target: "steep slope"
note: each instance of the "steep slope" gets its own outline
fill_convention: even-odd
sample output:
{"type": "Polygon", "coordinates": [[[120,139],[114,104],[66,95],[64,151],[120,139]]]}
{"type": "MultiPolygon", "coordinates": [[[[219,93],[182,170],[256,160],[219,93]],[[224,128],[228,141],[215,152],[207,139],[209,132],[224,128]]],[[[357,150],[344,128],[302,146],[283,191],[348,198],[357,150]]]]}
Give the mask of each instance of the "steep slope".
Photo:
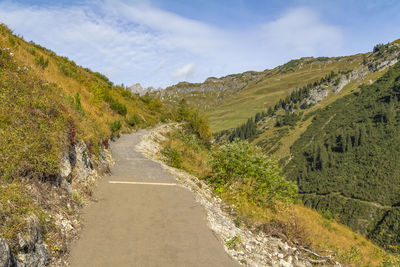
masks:
{"type": "Polygon", "coordinates": [[[368,84],[372,83],[386,72],[389,66],[394,65],[399,59],[400,47],[397,41],[387,45],[379,45],[374,48],[374,52],[363,55],[359,55],[362,59],[362,63],[350,71],[340,70],[336,72],[333,71],[319,80],[309,83],[300,88],[296,88],[287,96],[278,100],[268,108],[258,113],[253,117],[247,119],[247,122],[234,129],[226,130],[217,134],[217,138],[222,140],[227,138],[231,140],[236,137],[243,139],[248,139],[262,147],[264,151],[270,155],[282,160],[290,158],[290,147],[307,128],[316,112],[344,96],[357,90],[361,84],[368,84]]]}
{"type": "MultiPolygon", "coordinates": [[[[220,78],[210,77],[203,83],[193,83],[183,82],[160,91],[154,92],[156,96],[167,102],[176,103],[183,97],[190,103],[205,111],[209,116],[212,128],[216,132],[238,126],[256,113],[276,104],[280,98],[284,98],[297,89],[319,81],[333,72],[337,74],[341,73],[348,76],[338,81],[336,90],[339,91],[351,81],[363,79],[367,71],[375,72],[395,63],[392,61],[396,58],[395,51],[390,51],[383,46],[373,53],[359,54],[351,56],[329,58],[325,57],[315,58],[310,57],[294,60],[270,70],[259,72],[252,71],[225,76],[220,78]],[[378,58],[372,59],[375,54],[383,55],[378,58]]],[[[322,95],[316,97],[326,97],[322,95]]]]}
{"type": "Polygon", "coordinates": [[[262,147],[264,152],[280,160],[281,165],[285,167],[286,175],[292,180],[297,181],[302,198],[305,204],[324,213],[327,212],[356,231],[366,235],[380,245],[394,251],[398,251],[399,238],[398,233],[398,176],[397,172],[398,134],[397,102],[398,94],[399,66],[400,52],[399,40],[389,44],[375,46],[374,51],[363,57],[363,64],[349,72],[332,73],[319,81],[305,86],[294,91],[287,97],[278,101],[274,107],[259,113],[240,127],[217,134],[217,140],[247,139],[262,147]]]}
{"type": "Polygon", "coordinates": [[[130,131],[134,128],[153,125],[161,119],[166,120],[168,116],[161,112],[162,103],[155,99],[133,95],[122,87],[113,85],[104,75],[78,66],[73,62],[31,42],[27,42],[15,35],[4,25],[0,25],[0,224],[0,242],[8,259],[29,266],[36,266],[58,258],[68,251],[68,240],[74,236],[79,226],[77,212],[85,199],[90,198],[91,186],[98,175],[107,171],[110,163],[107,150],[110,138],[117,136],[122,131],[130,131]]]}
{"type": "Polygon", "coordinates": [[[206,111],[213,107],[221,104],[226,99],[242,90],[252,82],[256,82],[262,79],[269,71],[267,70],[263,72],[259,72],[249,71],[244,73],[228,75],[220,78],[211,77],[207,78],[205,82],[201,83],[197,83],[181,82],[175,85],[168,87],[164,90],[155,91],[154,94],[165,102],[174,103],[178,103],[183,98],[190,104],[197,107],[201,110],[206,111]]]}
{"type": "Polygon", "coordinates": [[[262,72],[247,72],[240,74],[230,75],[220,78],[208,78],[204,83],[194,84],[183,82],[168,88],[164,91],[157,92],[157,96],[167,102],[178,102],[181,98],[185,98],[189,103],[197,106],[205,111],[209,116],[212,127],[214,131],[218,131],[238,126],[240,123],[244,122],[251,116],[258,112],[276,104],[279,99],[285,97],[297,88],[303,87],[304,85],[318,81],[332,72],[349,72],[363,63],[363,55],[356,55],[354,56],[335,58],[304,58],[291,61],[272,70],[266,70],[262,72]]]}
{"type": "Polygon", "coordinates": [[[318,113],[311,124],[300,138],[293,144],[291,151],[294,157],[286,167],[286,171],[290,179],[297,181],[304,203],[316,209],[328,210],[333,214],[337,214],[339,220],[357,231],[367,235],[379,244],[396,252],[400,244],[399,225],[399,208],[400,198],[398,193],[400,186],[399,162],[400,140],[399,132],[400,122],[399,108],[400,84],[400,63],[398,63],[372,85],[362,87],[361,91],[346,96],[336,101],[318,113]]]}

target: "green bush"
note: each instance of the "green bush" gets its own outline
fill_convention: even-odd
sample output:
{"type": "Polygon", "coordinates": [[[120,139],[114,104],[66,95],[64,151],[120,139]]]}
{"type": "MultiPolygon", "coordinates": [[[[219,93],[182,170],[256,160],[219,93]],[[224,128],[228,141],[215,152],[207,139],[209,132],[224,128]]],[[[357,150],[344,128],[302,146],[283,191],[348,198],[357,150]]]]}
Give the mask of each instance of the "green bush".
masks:
{"type": "Polygon", "coordinates": [[[42,68],[43,69],[44,69],[48,66],[49,62],[49,61],[46,57],[46,60],[41,54],[40,56],[36,56],[35,60],[35,64],[42,68]]]}
{"type": "Polygon", "coordinates": [[[208,122],[207,118],[203,116],[196,110],[191,113],[191,114],[188,121],[186,126],[190,131],[198,136],[203,142],[208,143],[209,143],[212,138],[212,132],[208,122]]]}
{"type": "Polygon", "coordinates": [[[180,168],[182,167],[183,159],[181,151],[180,151],[176,148],[172,147],[169,143],[161,152],[162,154],[167,160],[168,165],[178,168],[180,168]]]}
{"type": "Polygon", "coordinates": [[[317,210],[319,214],[321,214],[325,219],[329,220],[333,220],[334,218],[334,217],[331,211],[329,210],[320,209],[318,210],[317,210]]]}
{"type": "Polygon", "coordinates": [[[299,121],[301,117],[301,114],[291,113],[293,112],[286,111],[284,116],[277,120],[275,126],[278,127],[287,126],[285,125],[291,126],[295,126],[298,120],[299,121]]]}
{"type": "Polygon", "coordinates": [[[142,120],[141,119],[138,114],[133,114],[133,115],[129,117],[126,121],[128,125],[132,126],[132,127],[137,125],[141,123],[142,120]]]}
{"type": "Polygon", "coordinates": [[[122,126],[121,122],[118,120],[115,121],[109,124],[110,129],[112,133],[112,136],[115,136],[121,128],[122,126]]]}
{"type": "Polygon", "coordinates": [[[127,109],[126,105],[123,104],[119,102],[109,95],[106,95],[104,98],[105,101],[109,104],[110,108],[119,114],[123,116],[125,116],[127,113],[127,109]]]}
{"type": "Polygon", "coordinates": [[[261,152],[259,148],[247,142],[236,139],[231,143],[224,144],[218,151],[213,152],[213,156],[210,163],[213,173],[212,182],[216,187],[224,190],[234,188],[238,192],[243,191],[251,202],[261,205],[266,205],[274,207],[277,201],[286,204],[293,202],[297,194],[297,188],[295,184],[285,180],[276,162],[268,158],[261,152]]]}
{"type": "Polygon", "coordinates": [[[78,80],[80,76],[79,70],[75,63],[73,61],[69,61],[68,58],[61,58],[61,60],[57,63],[58,69],[59,67],[60,72],[66,76],[70,77],[74,79],[78,80]]]}
{"type": "MultiPolygon", "coordinates": [[[[359,92],[342,97],[316,113],[312,122],[291,147],[291,159],[285,167],[285,172],[289,180],[298,182],[299,190],[306,205],[315,209],[329,210],[338,217],[339,221],[357,232],[364,234],[381,246],[396,251],[400,244],[400,213],[397,209],[399,202],[400,174],[399,176],[400,162],[400,63],[393,66],[373,84],[366,86],[361,86],[359,92]]],[[[381,45],[375,49],[378,53],[381,45]]]]}
{"type": "Polygon", "coordinates": [[[79,93],[77,92],[74,98],[74,106],[76,109],[77,110],[83,115],[85,114],[85,113],[81,104],[81,101],[79,93]]]}

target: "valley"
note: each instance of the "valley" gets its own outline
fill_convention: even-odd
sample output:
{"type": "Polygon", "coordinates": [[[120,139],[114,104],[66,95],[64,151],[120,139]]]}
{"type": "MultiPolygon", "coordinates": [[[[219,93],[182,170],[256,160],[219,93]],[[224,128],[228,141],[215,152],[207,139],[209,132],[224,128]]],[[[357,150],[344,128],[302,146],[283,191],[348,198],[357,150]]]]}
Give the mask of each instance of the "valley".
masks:
{"type": "Polygon", "coordinates": [[[395,266],[400,264],[400,197],[400,146],[400,40],[374,46],[371,52],[339,57],[304,57],[264,71],[248,71],[218,78],[209,76],[203,83],[180,82],[165,89],[143,88],[138,82],[130,87],[115,84],[102,74],[83,67],[71,60],[13,33],[6,25],[0,24],[0,258],[0,266],[45,266],[88,265],[95,262],[96,266],[131,265],[133,255],[137,264],[176,265],[243,265],[248,266],[275,265],[395,266]],[[174,188],[153,190],[138,187],[148,183],[174,185],[174,188]],[[133,189],[110,183],[107,179],[119,179],[133,189]],[[92,254],[87,253],[94,243],[97,247],[92,254]],[[103,245],[108,241],[116,252],[103,245]],[[145,142],[147,147],[136,146],[145,142]]]}

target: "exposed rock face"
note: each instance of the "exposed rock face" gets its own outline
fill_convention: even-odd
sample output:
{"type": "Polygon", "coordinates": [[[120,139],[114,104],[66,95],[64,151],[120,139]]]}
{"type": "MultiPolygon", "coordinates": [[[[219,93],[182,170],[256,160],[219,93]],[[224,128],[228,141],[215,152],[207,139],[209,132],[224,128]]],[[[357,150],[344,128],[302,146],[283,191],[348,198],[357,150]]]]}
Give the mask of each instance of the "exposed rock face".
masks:
{"type": "Polygon", "coordinates": [[[72,168],[69,155],[68,153],[64,153],[64,154],[61,159],[60,177],[63,179],[69,180],[70,179],[70,175],[72,171],[72,168]]]}
{"type": "Polygon", "coordinates": [[[15,256],[16,266],[19,267],[28,267],[32,266],[39,267],[46,266],[49,259],[49,254],[48,250],[47,245],[43,243],[43,237],[41,233],[41,227],[39,221],[37,217],[32,214],[27,220],[27,231],[23,233],[19,233],[18,235],[19,253],[15,256]]]}
{"type": "Polygon", "coordinates": [[[321,88],[317,88],[319,89],[314,89],[310,91],[310,97],[306,100],[307,104],[314,103],[314,104],[322,100],[328,96],[328,90],[321,88]]]}
{"type": "Polygon", "coordinates": [[[13,263],[14,263],[13,259],[11,255],[11,251],[9,246],[6,240],[2,238],[0,240],[0,267],[10,267],[14,265],[13,263]]]}
{"type": "Polygon", "coordinates": [[[226,76],[220,78],[212,77],[207,78],[203,83],[197,83],[181,82],[175,85],[168,87],[164,90],[159,90],[154,92],[154,95],[164,101],[171,102],[178,102],[183,96],[189,103],[193,104],[191,99],[195,99],[194,103],[200,108],[208,107],[221,101],[226,97],[234,94],[245,88],[250,82],[261,80],[266,75],[267,71],[261,72],[249,71],[239,74],[234,74],[226,76]],[[203,104],[199,99],[205,99],[203,104]]]}
{"type": "Polygon", "coordinates": [[[86,182],[93,173],[93,167],[89,156],[89,152],[86,145],[82,140],[75,145],[76,159],[76,163],[73,171],[73,175],[78,182],[86,182]]]}
{"type": "Polygon", "coordinates": [[[161,90],[161,88],[157,89],[156,89],[153,87],[151,87],[143,88],[140,83],[136,83],[127,88],[128,90],[134,94],[144,95],[144,94],[152,92],[156,90],[161,90]]]}
{"type": "MultiPolygon", "coordinates": [[[[72,211],[80,204],[74,204],[70,200],[59,188],[63,189],[71,195],[81,201],[81,194],[85,194],[84,190],[88,190],[90,184],[102,174],[109,172],[112,162],[111,151],[104,149],[99,151],[99,158],[91,157],[87,146],[82,140],[76,140],[75,144],[70,146],[62,155],[60,159],[60,165],[59,176],[52,185],[52,189],[49,193],[51,196],[50,204],[58,207],[54,209],[47,210],[49,216],[54,219],[54,225],[58,232],[57,233],[59,240],[58,246],[62,246],[65,250],[69,240],[76,236],[79,228],[79,224],[76,214],[72,215],[60,212],[62,209],[72,211]]],[[[16,244],[13,248],[16,252],[12,253],[9,245],[5,239],[0,239],[0,267],[41,267],[49,264],[53,266],[65,266],[64,259],[60,259],[50,258],[49,248],[44,242],[43,230],[40,221],[34,214],[30,214],[26,219],[26,226],[17,236],[16,244]]],[[[34,190],[32,186],[31,190],[34,190]]]]}

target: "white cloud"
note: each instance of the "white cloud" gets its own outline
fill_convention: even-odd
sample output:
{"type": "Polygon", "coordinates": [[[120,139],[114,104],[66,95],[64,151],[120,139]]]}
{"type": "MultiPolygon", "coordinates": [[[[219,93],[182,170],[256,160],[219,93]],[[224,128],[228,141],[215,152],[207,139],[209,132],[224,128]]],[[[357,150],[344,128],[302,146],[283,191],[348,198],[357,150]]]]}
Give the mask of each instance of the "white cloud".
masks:
{"type": "Polygon", "coordinates": [[[44,7],[21,5],[10,2],[0,2],[0,20],[5,23],[28,40],[32,40],[62,55],[67,56],[79,64],[105,74],[117,83],[131,84],[139,82],[146,86],[166,86],[181,80],[202,81],[208,76],[217,76],[254,69],[259,70],[272,67],[294,58],[306,56],[334,55],[341,52],[342,34],[340,28],[323,23],[317,13],[310,9],[300,8],[290,10],[275,20],[240,31],[236,31],[220,28],[157,8],[148,3],[104,0],[85,2],[78,6],[62,6],[44,7]]]}
{"type": "Polygon", "coordinates": [[[329,51],[334,53],[338,51],[342,43],[342,34],[339,27],[324,24],[320,19],[316,13],[309,9],[303,8],[299,8],[291,10],[275,21],[265,24],[260,28],[263,33],[261,40],[266,44],[270,43],[270,46],[275,49],[285,50],[287,52],[291,54],[298,54],[309,55],[320,54],[329,51]]]}
{"type": "Polygon", "coordinates": [[[190,63],[188,64],[183,66],[179,68],[178,68],[171,73],[171,76],[177,81],[185,81],[193,77],[195,73],[195,70],[196,68],[194,63],[190,63]]]}

